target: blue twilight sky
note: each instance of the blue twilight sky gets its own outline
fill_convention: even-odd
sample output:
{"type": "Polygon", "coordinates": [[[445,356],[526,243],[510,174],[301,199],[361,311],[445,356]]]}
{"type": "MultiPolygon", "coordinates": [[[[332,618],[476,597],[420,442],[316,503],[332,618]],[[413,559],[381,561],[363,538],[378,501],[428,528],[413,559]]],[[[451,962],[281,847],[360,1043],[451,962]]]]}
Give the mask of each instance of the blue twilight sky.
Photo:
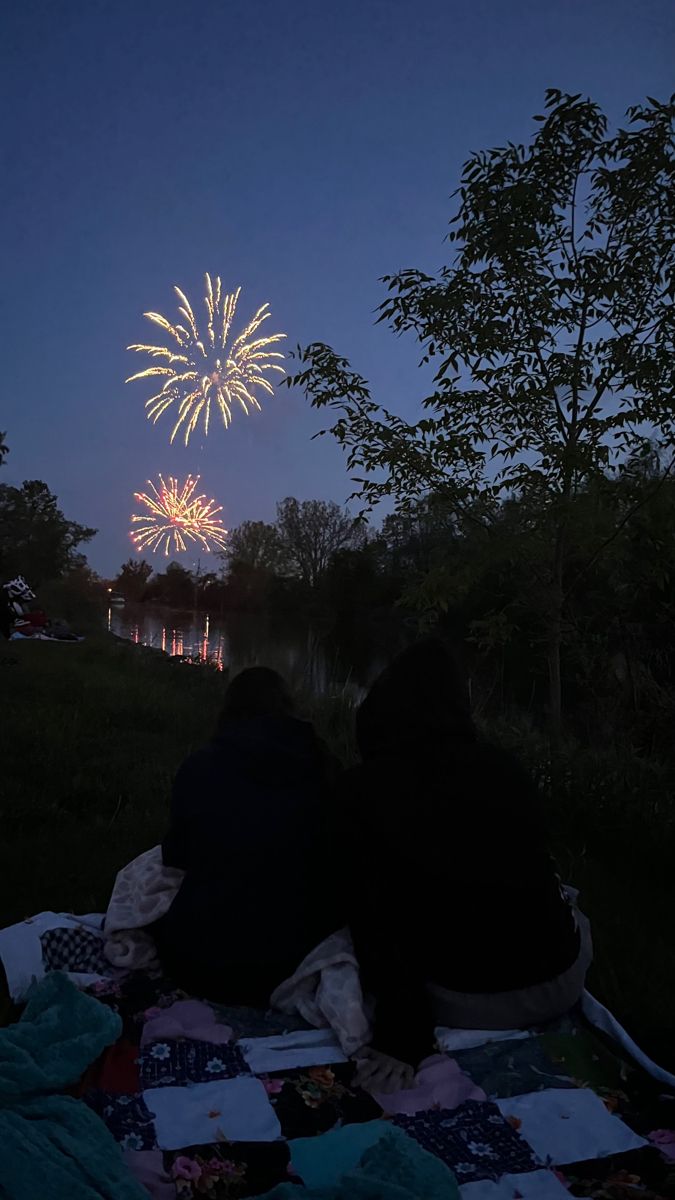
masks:
{"type": "Polygon", "coordinates": [[[139,362],[123,348],[132,341],[153,340],[141,313],[150,308],[173,316],[172,283],[179,283],[198,307],[206,269],[242,287],[241,315],[269,299],[276,327],[288,332],[290,344],[324,339],[346,354],[391,408],[412,415],[425,389],[414,344],[397,340],[373,319],[383,273],[411,265],[433,270],[445,259],[444,235],[461,164],[471,150],[528,137],[547,86],[592,94],[614,119],[646,95],[669,96],[675,77],[675,5],[669,0],[253,0],[5,0],[0,18],[1,216],[3,282],[0,304],[3,368],[0,429],[7,429],[11,454],[1,479],[45,478],[68,515],[100,529],[88,553],[94,568],[111,574],[129,553],[128,522],[133,494],[151,474],[201,472],[203,487],[224,504],[226,523],[273,518],[275,501],[289,494],[345,500],[351,490],[339,450],[327,439],[311,442],[321,418],[283,387],[255,417],[236,416],[229,432],[214,424],[208,440],[170,447],[168,418],[153,427],[144,419],[145,384],[122,385],[139,362]]]}

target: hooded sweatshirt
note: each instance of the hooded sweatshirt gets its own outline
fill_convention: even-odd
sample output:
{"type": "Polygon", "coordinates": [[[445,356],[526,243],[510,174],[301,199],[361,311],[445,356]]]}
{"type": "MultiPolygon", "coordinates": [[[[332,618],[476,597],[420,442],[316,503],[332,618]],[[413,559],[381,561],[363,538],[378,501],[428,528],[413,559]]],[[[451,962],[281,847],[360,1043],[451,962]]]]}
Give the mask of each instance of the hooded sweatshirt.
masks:
{"type": "Polygon", "coordinates": [[[324,824],[328,800],[327,757],[310,724],[288,716],[225,721],[216,739],[189,757],[181,767],[174,783],[170,831],[162,843],[164,864],[185,870],[186,876],[168,913],[154,928],[163,963],[181,985],[211,998],[246,1003],[267,1003],[272,989],[293,972],[308,952],[339,925],[326,885],[324,824]]]}
{"type": "Polygon", "coordinates": [[[345,841],[348,916],[365,987],[376,999],[374,1046],[412,1063],[431,1049],[433,1022],[426,986],[430,982],[453,991],[491,993],[523,988],[553,979],[574,963],[580,948],[573,913],[563,894],[546,844],[538,794],[529,776],[511,754],[479,740],[470,717],[467,697],[453,662],[440,642],[428,641],[406,650],[378,679],[357,714],[357,735],[363,764],[344,774],[341,791],[341,820],[349,838],[345,841]]]}

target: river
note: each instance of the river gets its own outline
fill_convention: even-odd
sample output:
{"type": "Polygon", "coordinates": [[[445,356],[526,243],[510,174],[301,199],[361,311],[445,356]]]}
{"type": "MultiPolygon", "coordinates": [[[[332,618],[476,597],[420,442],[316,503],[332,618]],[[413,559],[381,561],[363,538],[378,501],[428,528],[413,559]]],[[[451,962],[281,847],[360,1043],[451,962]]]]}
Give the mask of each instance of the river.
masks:
{"type": "Polygon", "coordinates": [[[345,691],[357,701],[385,664],[389,656],[387,645],[389,638],[373,637],[363,632],[338,639],[306,623],[274,620],[263,615],[229,614],[221,617],[191,612],[184,613],[133,605],[121,607],[113,606],[108,609],[107,628],[114,634],[138,644],[157,648],[170,655],[184,656],[198,663],[209,663],[231,675],[247,666],[266,665],[278,670],[294,686],[313,696],[333,696],[345,691]]]}

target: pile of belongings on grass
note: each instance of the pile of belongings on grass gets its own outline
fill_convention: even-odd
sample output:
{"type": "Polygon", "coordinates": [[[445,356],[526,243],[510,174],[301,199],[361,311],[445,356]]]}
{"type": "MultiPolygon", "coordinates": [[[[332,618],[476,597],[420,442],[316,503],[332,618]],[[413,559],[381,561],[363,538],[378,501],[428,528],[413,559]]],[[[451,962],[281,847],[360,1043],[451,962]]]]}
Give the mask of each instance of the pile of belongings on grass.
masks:
{"type": "Polygon", "coordinates": [[[72,633],[65,622],[52,622],[45,612],[38,608],[32,609],[28,606],[36,600],[36,596],[27,583],[23,576],[19,575],[3,584],[0,590],[0,631],[8,640],[17,641],[29,639],[37,641],[59,641],[78,642],[84,639],[72,633]]]}

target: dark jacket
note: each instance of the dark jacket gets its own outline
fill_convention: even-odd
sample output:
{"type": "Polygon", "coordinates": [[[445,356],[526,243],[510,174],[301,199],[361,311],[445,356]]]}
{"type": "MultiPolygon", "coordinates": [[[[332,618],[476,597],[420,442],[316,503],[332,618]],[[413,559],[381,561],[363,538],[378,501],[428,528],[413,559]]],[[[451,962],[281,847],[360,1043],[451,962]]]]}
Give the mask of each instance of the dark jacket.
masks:
{"type": "Polygon", "coordinates": [[[425,988],[427,981],[455,991],[492,993],[520,988],[555,978],[575,961],[580,946],[571,909],[563,896],[547,847],[536,789],[526,772],[509,753],[479,741],[463,701],[457,702],[457,682],[441,649],[416,649],[392,666],[371,692],[359,714],[357,728],[363,763],[343,776],[340,805],[345,829],[349,831],[348,892],[349,920],[366,988],[377,998],[375,1047],[410,1061],[431,1050],[433,1022],[425,988]]]}
{"type": "Polygon", "coordinates": [[[329,799],[328,760],[310,724],[287,717],[227,721],[212,743],[189,757],[179,770],[174,784],[170,830],[162,844],[164,864],[186,870],[186,876],[168,913],[154,928],[164,965],[182,986],[217,1000],[246,1003],[266,1003],[273,988],[294,971],[304,956],[339,925],[325,881],[325,817],[329,799]]]}

